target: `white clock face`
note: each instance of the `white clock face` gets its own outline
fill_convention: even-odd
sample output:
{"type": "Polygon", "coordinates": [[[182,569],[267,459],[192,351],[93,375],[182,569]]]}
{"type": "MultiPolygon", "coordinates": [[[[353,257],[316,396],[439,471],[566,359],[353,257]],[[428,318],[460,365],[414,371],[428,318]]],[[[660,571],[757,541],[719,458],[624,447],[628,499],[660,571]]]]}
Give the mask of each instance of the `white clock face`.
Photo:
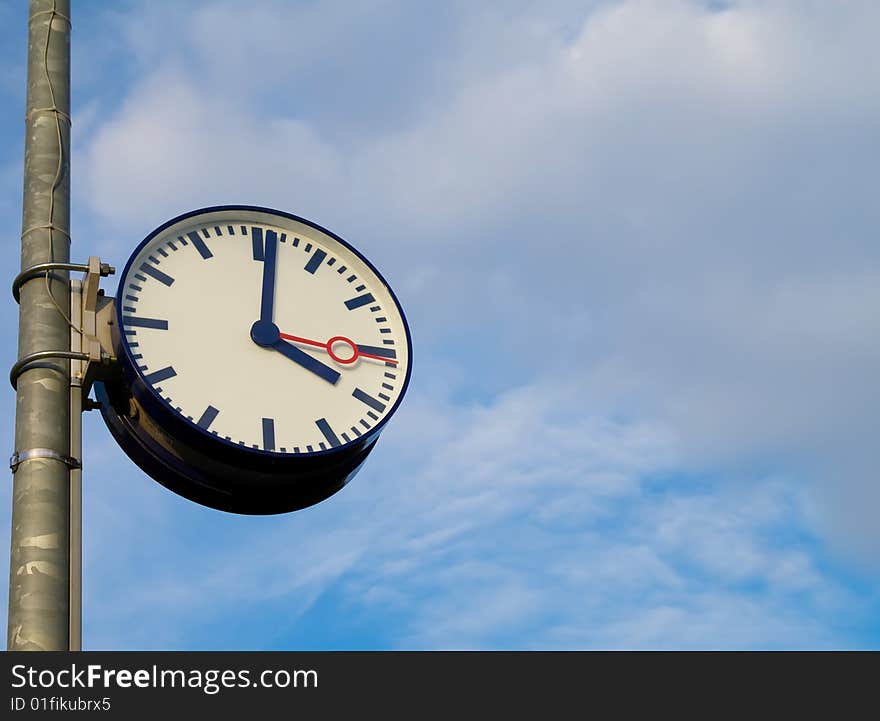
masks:
{"type": "Polygon", "coordinates": [[[142,378],[168,406],[208,434],[228,443],[275,454],[310,454],[340,448],[375,430],[396,408],[408,380],[410,352],[405,320],[389,288],[364,259],[337,239],[308,224],[267,211],[218,209],[183,219],[158,232],[132,257],[119,288],[123,339],[142,378]]]}

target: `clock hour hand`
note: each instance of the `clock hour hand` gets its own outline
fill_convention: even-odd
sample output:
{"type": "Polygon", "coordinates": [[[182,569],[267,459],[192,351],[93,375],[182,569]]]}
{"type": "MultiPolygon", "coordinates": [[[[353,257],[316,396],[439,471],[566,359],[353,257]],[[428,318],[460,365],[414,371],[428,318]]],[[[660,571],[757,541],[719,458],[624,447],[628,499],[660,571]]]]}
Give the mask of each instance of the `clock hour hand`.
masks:
{"type": "Polygon", "coordinates": [[[330,383],[335,385],[340,377],[340,373],[291,344],[281,338],[279,330],[275,324],[270,321],[257,320],[252,326],[250,333],[252,340],[259,346],[276,350],[286,357],[330,383]]]}
{"type": "Polygon", "coordinates": [[[295,346],[279,338],[272,347],[286,357],[322,378],[334,386],[340,377],[340,373],[314,358],[295,346]]]}
{"type": "Polygon", "coordinates": [[[277,232],[270,230],[266,230],[265,237],[264,256],[263,260],[264,266],[263,272],[260,317],[261,322],[272,322],[275,292],[277,245],[277,232]]]}

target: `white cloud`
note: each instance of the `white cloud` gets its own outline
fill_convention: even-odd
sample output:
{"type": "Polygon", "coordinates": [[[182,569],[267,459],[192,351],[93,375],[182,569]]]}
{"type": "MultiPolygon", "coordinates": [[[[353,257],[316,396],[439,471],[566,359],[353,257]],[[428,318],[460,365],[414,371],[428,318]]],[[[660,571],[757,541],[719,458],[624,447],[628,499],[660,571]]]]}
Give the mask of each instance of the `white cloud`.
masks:
{"type": "MultiPolygon", "coordinates": [[[[218,514],[181,502],[128,470],[90,490],[90,507],[112,508],[118,495],[126,496],[124,527],[91,514],[88,577],[92,579],[85,606],[91,647],[185,647],[210,645],[202,630],[244,607],[257,614],[267,606],[279,619],[277,633],[301,637],[311,609],[327,595],[342,594],[353,619],[392,614],[398,621],[384,643],[400,648],[597,647],[821,647],[847,644],[845,636],[830,632],[818,619],[851,605],[848,592],[815,566],[804,541],[773,543],[773,534],[802,523],[801,494],[791,481],[740,482],[723,491],[667,478],[678,457],[674,439],[658,427],[582,417],[583,396],[555,397],[542,385],[522,387],[486,404],[447,405],[415,395],[353,483],[329,502],[291,516],[251,519],[218,514]],[[434,414],[432,452],[426,456],[420,443],[422,414],[434,414]],[[132,585],[121,591],[134,556],[139,564],[132,585]]],[[[273,632],[255,629],[227,647],[265,647],[273,632]]]]}

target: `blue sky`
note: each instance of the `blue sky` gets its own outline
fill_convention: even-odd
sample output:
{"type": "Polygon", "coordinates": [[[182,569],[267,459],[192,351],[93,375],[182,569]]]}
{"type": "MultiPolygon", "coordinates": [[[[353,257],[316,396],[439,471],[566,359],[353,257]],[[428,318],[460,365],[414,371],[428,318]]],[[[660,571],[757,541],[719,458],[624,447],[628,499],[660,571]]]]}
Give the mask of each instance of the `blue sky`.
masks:
{"type": "MultiPolygon", "coordinates": [[[[184,501],[144,476],[122,455],[95,413],[85,415],[84,648],[98,649],[880,648],[880,548],[876,371],[880,357],[880,205],[876,201],[880,91],[867,70],[880,64],[878,3],[716,2],[669,0],[510,2],[78,2],[73,3],[72,256],[98,254],[119,267],[150,230],[183,211],[226,202],[266,205],[304,216],[342,235],[373,260],[396,290],[412,327],[415,364],[408,396],[357,479],[329,501],[293,514],[261,519],[227,515],[184,501]]],[[[17,273],[25,76],[26,2],[0,3],[0,217],[8,255],[4,285],[17,273]]],[[[14,362],[17,307],[10,297],[0,313],[9,341],[0,351],[5,368],[14,362]]],[[[12,451],[14,395],[4,387],[0,430],[12,451]]],[[[2,533],[9,538],[9,484],[2,485],[2,533]]]]}

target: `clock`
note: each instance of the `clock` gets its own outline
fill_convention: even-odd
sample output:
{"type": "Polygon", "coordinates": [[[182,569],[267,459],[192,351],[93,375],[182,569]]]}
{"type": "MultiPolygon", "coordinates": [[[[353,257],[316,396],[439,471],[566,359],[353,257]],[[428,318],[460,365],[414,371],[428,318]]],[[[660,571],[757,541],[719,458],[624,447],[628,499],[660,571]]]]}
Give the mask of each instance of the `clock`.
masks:
{"type": "Polygon", "coordinates": [[[238,513],[279,513],[314,504],[342,488],[359,469],[404,397],[411,374],[411,337],[399,300],[378,271],[363,255],[337,235],[305,219],[279,211],[249,206],[217,206],[186,213],[157,228],[134,250],[123,271],[117,294],[113,337],[119,372],[95,386],[105,423],[125,451],[147,473],[173,491],[204,505],[238,513]]]}

